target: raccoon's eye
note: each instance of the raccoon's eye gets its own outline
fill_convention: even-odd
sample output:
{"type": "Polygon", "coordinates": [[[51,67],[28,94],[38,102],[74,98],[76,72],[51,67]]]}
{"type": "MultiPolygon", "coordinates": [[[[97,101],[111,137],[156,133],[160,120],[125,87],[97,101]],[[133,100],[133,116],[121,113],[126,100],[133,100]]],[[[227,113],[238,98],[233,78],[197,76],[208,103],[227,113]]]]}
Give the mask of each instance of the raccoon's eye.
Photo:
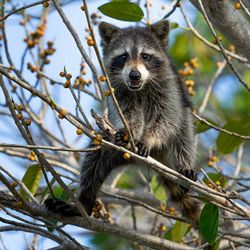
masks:
{"type": "Polygon", "coordinates": [[[151,55],[144,53],[141,54],[141,55],[143,59],[143,60],[148,61],[151,59],[151,55]]]}
{"type": "Polygon", "coordinates": [[[116,58],[121,62],[125,62],[127,59],[128,55],[129,54],[125,53],[121,55],[116,58]]]}

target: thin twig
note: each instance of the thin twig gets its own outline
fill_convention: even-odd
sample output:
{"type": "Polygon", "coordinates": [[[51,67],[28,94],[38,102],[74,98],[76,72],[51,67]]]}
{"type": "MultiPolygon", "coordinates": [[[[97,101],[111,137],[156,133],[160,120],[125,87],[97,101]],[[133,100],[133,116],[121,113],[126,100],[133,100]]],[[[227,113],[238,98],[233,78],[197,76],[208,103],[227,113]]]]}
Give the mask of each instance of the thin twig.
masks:
{"type": "Polygon", "coordinates": [[[250,92],[250,86],[248,86],[248,84],[244,82],[238,72],[234,66],[231,62],[227,55],[225,50],[213,27],[213,26],[208,17],[205,9],[201,0],[198,0],[199,5],[202,13],[213,35],[216,40],[217,43],[220,48],[221,52],[223,55],[227,63],[233,72],[237,77],[238,79],[245,88],[250,92]]]}
{"type": "Polygon", "coordinates": [[[129,135],[131,146],[133,151],[135,152],[136,150],[135,144],[133,138],[130,128],[125,118],[117,100],[113,91],[110,80],[108,76],[107,71],[100,54],[99,49],[97,45],[94,33],[93,28],[91,24],[89,15],[88,10],[88,8],[86,0],[83,0],[83,2],[85,9],[85,13],[88,25],[92,38],[94,42],[94,46],[95,52],[103,73],[106,79],[106,82],[111,96],[118,113],[123,123],[125,128],[127,131],[129,135]]]}
{"type": "Polygon", "coordinates": [[[219,66],[210,83],[206,91],[205,95],[201,104],[199,108],[199,114],[202,114],[206,108],[207,105],[212,92],[213,87],[217,79],[222,72],[226,65],[226,61],[224,60],[219,66]]]}
{"type": "MultiPolygon", "coordinates": [[[[219,52],[220,52],[220,47],[210,42],[204,37],[195,29],[185,13],[182,6],[180,6],[181,12],[188,27],[198,39],[211,48],[219,52]]],[[[226,54],[231,57],[239,61],[240,62],[244,63],[248,63],[248,61],[247,59],[236,54],[227,50],[225,50],[226,54]]]]}
{"type": "Polygon", "coordinates": [[[2,18],[1,17],[0,22],[4,21],[5,20],[12,15],[19,12],[32,7],[43,4],[44,3],[49,1],[47,0],[43,0],[41,1],[35,2],[28,5],[26,5],[22,7],[16,9],[6,15],[2,18]]]}
{"type": "Polygon", "coordinates": [[[0,147],[9,148],[23,148],[32,150],[35,149],[39,149],[55,151],[75,152],[90,152],[98,150],[101,147],[97,147],[82,149],[65,148],[59,147],[46,146],[36,145],[24,145],[12,144],[0,143],[0,147]]]}
{"type": "Polygon", "coordinates": [[[172,9],[161,19],[166,19],[175,12],[176,8],[180,6],[180,4],[181,0],[176,0],[176,2],[173,6],[172,9]]]}
{"type": "Polygon", "coordinates": [[[212,128],[216,130],[226,134],[232,136],[242,139],[246,140],[250,140],[250,136],[247,136],[239,134],[235,132],[229,131],[225,129],[219,127],[211,123],[205,119],[201,117],[195,112],[192,112],[193,116],[197,118],[198,120],[212,128]]]}

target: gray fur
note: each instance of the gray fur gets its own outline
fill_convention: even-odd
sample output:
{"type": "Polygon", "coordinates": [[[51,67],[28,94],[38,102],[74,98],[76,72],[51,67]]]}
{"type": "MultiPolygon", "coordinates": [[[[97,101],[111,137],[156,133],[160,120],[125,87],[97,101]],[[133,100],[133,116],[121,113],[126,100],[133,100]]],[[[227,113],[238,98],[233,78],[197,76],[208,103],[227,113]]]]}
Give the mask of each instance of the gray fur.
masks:
{"type": "MultiPolygon", "coordinates": [[[[151,155],[173,169],[183,173],[194,170],[195,160],[195,144],[190,100],[184,86],[166,53],[166,42],[169,29],[169,24],[166,20],[158,23],[150,27],[142,28],[134,28],[120,29],[110,24],[105,23],[101,23],[99,28],[103,43],[103,49],[104,59],[110,80],[112,85],[115,89],[115,95],[132,132],[135,141],[143,143],[149,150],[151,155]],[[111,66],[114,58],[123,53],[127,53],[129,58],[123,67],[126,67],[133,59],[133,63],[143,63],[140,57],[141,50],[154,56],[152,62],[147,63],[146,67],[149,72],[149,76],[147,80],[142,83],[142,88],[136,91],[130,90],[121,75],[121,69],[111,66]]],[[[114,168],[129,162],[122,159],[121,153],[108,149],[100,149],[99,151],[87,153],[82,166],[80,189],[80,199],[90,213],[91,207],[94,200],[101,185],[113,168],[114,168]]],[[[165,186],[169,186],[172,199],[181,204],[181,209],[188,217],[192,218],[191,212],[195,213],[194,208],[196,203],[189,200],[184,192],[174,183],[162,178],[162,182],[165,186]]],[[[113,104],[112,99],[108,97],[109,120],[118,128],[123,129],[122,123],[113,104]]]]}

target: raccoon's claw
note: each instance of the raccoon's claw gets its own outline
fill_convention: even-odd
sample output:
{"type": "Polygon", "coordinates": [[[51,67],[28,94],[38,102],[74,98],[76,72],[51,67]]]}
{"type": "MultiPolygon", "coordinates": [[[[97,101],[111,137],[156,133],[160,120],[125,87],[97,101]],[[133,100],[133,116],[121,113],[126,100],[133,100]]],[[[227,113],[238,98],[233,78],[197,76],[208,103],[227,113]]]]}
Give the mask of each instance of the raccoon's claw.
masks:
{"type": "Polygon", "coordinates": [[[185,169],[178,172],[180,173],[186,177],[194,181],[198,180],[197,179],[197,173],[195,172],[191,169],[185,169]]]}
{"type": "MultiPolygon", "coordinates": [[[[186,177],[194,181],[198,180],[197,179],[197,173],[195,172],[191,169],[183,169],[185,170],[180,170],[179,173],[180,173],[186,177]]],[[[189,188],[187,188],[183,186],[180,185],[180,187],[185,193],[189,191],[189,188]]]]}
{"type": "Polygon", "coordinates": [[[119,146],[123,146],[123,147],[127,145],[129,141],[129,137],[127,131],[126,133],[125,129],[121,129],[117,131],[114,136],[115,144],[119,146]]]}
{"type": "Polygon", "coordinates": [[[79,216],[81,215],[79,211],[78,211],[76,207],[61,200],[56,198],[48,198],[50,199],[46,199],[44,203],[47,209],[52,212],[67,217],[79,216]]]}
{"type": "Polygon", "coordinates": [[[139,141],[136,145],[137,148],[137,152],[136,153],[141,156],[146,157],[150,156],[149,155],[149,150],[146,146],[146,145],[140,142],[139,141]]]}

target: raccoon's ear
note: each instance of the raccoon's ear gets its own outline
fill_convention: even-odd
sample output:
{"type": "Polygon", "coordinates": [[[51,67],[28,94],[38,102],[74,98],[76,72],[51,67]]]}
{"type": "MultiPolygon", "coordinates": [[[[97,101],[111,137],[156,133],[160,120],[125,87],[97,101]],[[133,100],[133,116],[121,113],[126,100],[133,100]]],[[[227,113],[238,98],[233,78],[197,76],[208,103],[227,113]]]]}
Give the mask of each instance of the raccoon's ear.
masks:
{"type": "Polygon", "coordinates": [[[160,41],[165,42],[167,41],[168,34],[170,29],[170,25],[168,20],[162,20],[152,25],[151,28],[152,31],[160,41]]]}
{"type": "Polygon", "coordinates": [[[99,32],[103,42],[105,43],[103,44],[106,44],[110,42],[114,33],[115,33],[120,29],[115,26],[111,24],[105,22],[101,22],[99,25],[99,32]]]}

